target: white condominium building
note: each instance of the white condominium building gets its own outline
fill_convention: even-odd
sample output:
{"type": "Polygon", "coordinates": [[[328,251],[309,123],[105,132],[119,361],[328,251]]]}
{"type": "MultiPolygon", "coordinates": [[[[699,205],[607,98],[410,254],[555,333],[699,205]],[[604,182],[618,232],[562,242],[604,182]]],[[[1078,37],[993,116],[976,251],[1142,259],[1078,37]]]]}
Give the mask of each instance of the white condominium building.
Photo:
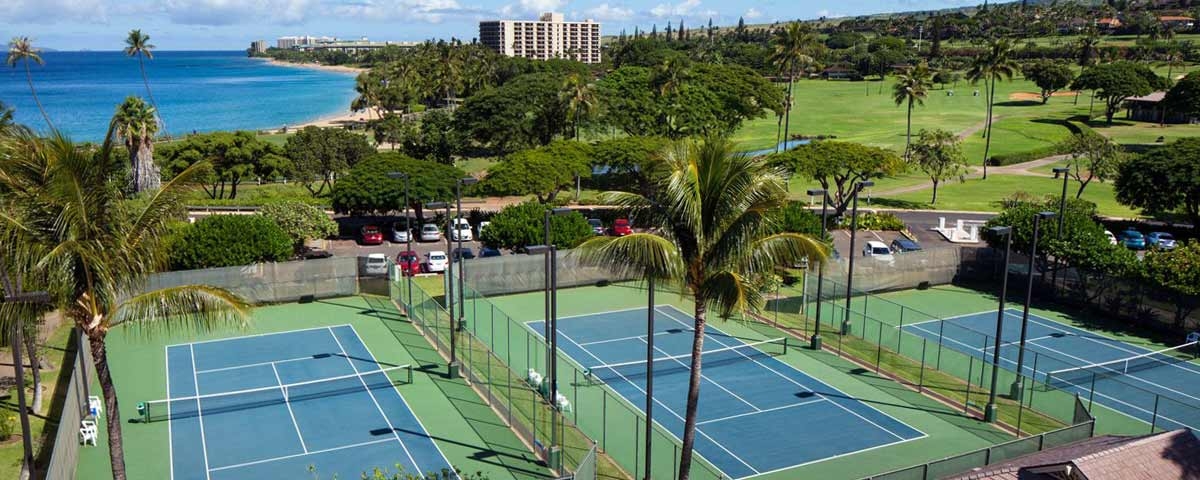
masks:
{"type": "Polygon", "coordinates": [[[567,22],[561,13],[544,13],[535,21],[505,20],[484,21],[479,24],[479,39],[481,43],[507,56],[515,56],[543,60],[555,58],[570,58],[586,63],[601,63],[601,41],[600,24],[590,19],[579,22],[567,22]]]}

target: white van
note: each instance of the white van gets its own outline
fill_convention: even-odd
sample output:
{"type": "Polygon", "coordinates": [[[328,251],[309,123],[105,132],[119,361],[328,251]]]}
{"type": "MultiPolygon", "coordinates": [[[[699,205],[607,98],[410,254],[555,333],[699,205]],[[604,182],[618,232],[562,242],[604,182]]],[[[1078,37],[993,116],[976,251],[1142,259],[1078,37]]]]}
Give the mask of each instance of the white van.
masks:
{"type": "Polygon", "coordinates": [[[873,257],[878,260],[888,262],[894,261],[894,257],[888,246],[881,242],[877,241],[867,241],[863,249],[863,257],[873,257]]]}
{"type": "Polygon", "coordinates": [[[369,275],[387,275],[388,260],[387,255],[380,253],[372,253],[367,256],[365,267],[365,273],[369,275]]]}
{"type": "Polygon", "coordinates": [[[473,241],[473,236],[471,224],[465,219],[459,217],[455,222],[454,229],[451,233],[451,239],[454,241],[473,241]]]}

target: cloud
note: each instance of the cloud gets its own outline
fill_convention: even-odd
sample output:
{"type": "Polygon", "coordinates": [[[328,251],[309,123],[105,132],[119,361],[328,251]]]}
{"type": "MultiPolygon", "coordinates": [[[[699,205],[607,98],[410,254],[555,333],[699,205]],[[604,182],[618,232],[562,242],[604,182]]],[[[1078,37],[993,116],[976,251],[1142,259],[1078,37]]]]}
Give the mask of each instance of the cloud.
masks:
{"type": "Polygon", "coordinates": [[[521,10],[528,13],[561,12],[567,2],[564,0],[520,0],[519,5],[521,10]]]}
{"type": "Polygon", "coordinates": [[[0,2],[0,23],[20,24],[24,23],[49,24],[67,21],[83,23],[100,24],[108,23],[108,5],[102,0],[5,0],[0,2]]]}
{"type": "Polygon", "coordinates": [[[191,25],[209,25],[216,26],[249,23],[269,23],[289,25],[303,23],[314,10],[314,2],[306,0],[169,0],[162,5],[162,11],[172,23],[191,25]]]}
{"type": "Polygon", "coordinates": [[[743,14],[743,18],[748,19],[756,19],[762,17],[762,12],[755,8],[751,7],[743,14]]]}
{"type": "Polygon", "coordinates": [[[660,4],[652,8],[649,12],[651,16],[660,18],[665,17],[687,16],[695,13],[694,10],[701,4],[701,0],[685,0],[676,4],[660,4]]]}
{"type": "Polygon", "coordinates": [[[634,15],[634,11],[632,9],[611,5],[607,3],[602,3],[584,12],[588,18],[604,21],[626,21],[632,19],[634,15]]]}
{"type": "Polygon", "coordinates": [[[840,13],[834,13],[827,9],[823,9],[817,12],[817,17],[828,18],[841,18],[847,16],[847,15],[840,13]]]}
{"type": "Polygon", "coordinates": [[[362,0],[354,3],[341,3],[333,5],[328,8],[328,13],[333,16],[354,20],[384,21],[401,20],[411,20],[435,23],[443,21],[445,17],[466,16],[476,11],[460,7],[456,0],[362,0]]]}

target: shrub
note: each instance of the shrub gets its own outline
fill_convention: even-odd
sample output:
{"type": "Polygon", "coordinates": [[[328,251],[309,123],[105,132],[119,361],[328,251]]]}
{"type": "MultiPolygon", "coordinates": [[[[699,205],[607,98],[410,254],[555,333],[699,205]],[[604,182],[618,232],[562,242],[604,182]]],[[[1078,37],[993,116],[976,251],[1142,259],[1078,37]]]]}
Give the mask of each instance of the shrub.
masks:
{"type": "Polygon", "coordinates": [[[245,265],[261,262],[270,262],[287,260],[293,252],[293,241],[282,228],[269,218],[262,215],[214,215],[203,219],[187,227],[172,244],[169,254],[171,269],[180,270],[245,265]]]}
{"type": "MultiPolygon", "coordinates": [[[[521,204],[508,206],[492,217],[491,222],[481,235],[481,240],[485,245],[495,248],[503,248],[519,251],[528,246],[542,244],[544,240],[544,215],[549,206],[530,201],[521,204]]],[[[561,249],[573,248],[594,235],[583,214],[574,211],[567,215],[551,217],[551,235],[553,243],[561,249]]]]}
{"type": "Polygon", "coordinates": [[[789,202],[785,208],[781,210],[780,223],[780,227],[783,231],[803,234],[829,242],[831,238],[827,233],[822,239],[822,228],[820,215],[807,208],[803,202],[789,202]]]}
{"type": "MultiPolygon", "coordinates": [[[[893,214],[885,212],[867,212],[859,215],[857,228],[861,230],[894,231],[899,231],[905,228],[904,222],[899,218],[893,214]]],[[[849,228],[851,224],[851,216],[844,216],[839,225],[842,228],[849,228]]]]}
{"type": "Polygon", "coordinates": [[[8,440],[12,437],[16,429],[15,425],[17,422],[16,416],[9,414],[0,414],[0,441],[8,440]]]}
{"type": "Polygon", "coordinates": [[[266,205],[259,211],[262,215],[270,219],[284,231],[292,241],[293,248],[300,248],[306,240],[326,238],[338,234],[338,225],[321,209],[298,201],[277,201],[266,205]]]}
{"type": "Polygon", "coordinates": [[[1051,156],[1069,153],[1063,145],[1059,144],[1048,146],[1028,151],[1005,154],[993,155],[988,158],[988,165],[993,166],[1001,166],[1017,164],[1032,161],[1051,156]]]}

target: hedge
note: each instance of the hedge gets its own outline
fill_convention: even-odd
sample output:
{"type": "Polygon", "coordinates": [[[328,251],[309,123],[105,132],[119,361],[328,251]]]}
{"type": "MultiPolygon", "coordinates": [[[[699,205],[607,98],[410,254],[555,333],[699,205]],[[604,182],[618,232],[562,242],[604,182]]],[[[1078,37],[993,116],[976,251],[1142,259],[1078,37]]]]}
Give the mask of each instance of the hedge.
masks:
{"type": "Polygon", "coordinates": [[[186,227],[170,242],[169,259],[172,270],[182,270],[247,265],[255,263],[283,261],[289,259],[293,251],[292,240],[282,228],[269,218],[257,215],[215,215],[204,218],[186,227]]]}

